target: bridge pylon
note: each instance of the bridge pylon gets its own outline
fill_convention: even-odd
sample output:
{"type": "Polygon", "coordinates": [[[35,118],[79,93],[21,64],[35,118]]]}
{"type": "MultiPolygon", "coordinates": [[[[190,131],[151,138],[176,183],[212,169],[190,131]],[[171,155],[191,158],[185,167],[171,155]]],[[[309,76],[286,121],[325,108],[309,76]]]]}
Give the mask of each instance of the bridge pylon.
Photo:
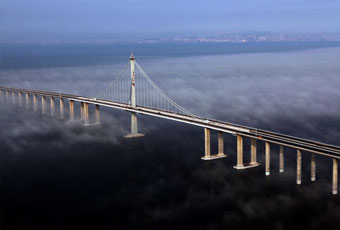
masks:
{"type": "MultiPolygon", "coordinates": [[[[133,55],[134,54],[131,54],[130,59],[131,77],[131,83],[130,100],[130,104],[132,108],[137,108],[136,105],[136,89],[135,66],[135,59],[133,55]]],[[[124,137],[129,138],[141,137],[145,135],[141,133],[138,133],[138,127],[137,116],[135,112],[131,112],[131,132],[124,137]]]]}

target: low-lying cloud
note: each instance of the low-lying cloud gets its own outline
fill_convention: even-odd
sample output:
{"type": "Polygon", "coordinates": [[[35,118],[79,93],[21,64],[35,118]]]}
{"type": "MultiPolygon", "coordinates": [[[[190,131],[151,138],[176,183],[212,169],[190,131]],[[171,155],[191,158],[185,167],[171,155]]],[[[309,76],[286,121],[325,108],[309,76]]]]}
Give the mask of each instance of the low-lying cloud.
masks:
{"type": "MultiPolygon", "coordinates": [[[[32,203],[19,197],[27,187],[33,189],[25,195],[37,203],[31,216],[33,220],[42,214],[48,223],[56,220],[55,215],[59,216],[56,227],[79,225],[84,226],[115,227],[121,229],[159,228],[168,229],[194,228],[199,229],[218,229],[222,228],[241,229],[257,226],[266,229],[296,229],[305,227],[309,229],[336,229],[339,220],[338,199],[330,199],[330,181],[331,165],[329,160],[321,157],[318,166],[318,182],[314,184],[309,183],[309,153],[303,153],[304,184],[299,187],[295,185],[295,151],[286,150],[286,172],[282,175],[277,175],[277,148],[272,147],[272,176],[265,178],[262,164],[259,168],[246,171],[235,171],[232,167],[235,162],[235,140],[230,135],[225,138],[225,151],[230,155],[225,160],[213,162],[202,162],[199,158],[203,152],[202,130],[198,128],[141,116],[139,120],[141,131],[147,134],[142,140],[126,140],[120,137],[129,131],[129,114],[102,109],[103,126],[84,128],[78,123],[65,123],[5,105],[1,112],[8,117],[1,117],[1,127],[2,163],[2,172],[4,181],[2,194],[8,198],[2,213],[8,226],[13,223],[13,216],[22,219],[32,203]],[[42,195],[52,207],[43,214],[39,190],[45,185],[52,190],[42,195]],[[47,173],[37,180],[37,172],[47,173]],[[52,168],[38,166],[42,161],[52,168]],[[53,193],[60,188],[60,196],[53,193]],[[18,180],[18,185],[7,180],[18,180]],[[52,178],[59,182],[48,182],[52,178]],[[19,175],[25,171],[29,175],[19,175]]],[[[336,144],[340,138],[339,102],[340,68],[337,61],[340,57],[340,48],[332,48],[290,52],[151,59],[136,59],[157,85],[173,99],[196,115],[223,120],[336,144]]],[[[109,83],[124,65],[124,61],[110,65],[103,65],[13,70],[0,70],[1,84],[16,87],[68,92],[94,96],[109,83]]],[[[259,161],[263,163],[263,146],[259,145],[259,161]]],[[[40,226],[35,221],[24,220],[27,225],[40,226]]],[[[246,140],[245,151],[249,148],[246,140]]]]}

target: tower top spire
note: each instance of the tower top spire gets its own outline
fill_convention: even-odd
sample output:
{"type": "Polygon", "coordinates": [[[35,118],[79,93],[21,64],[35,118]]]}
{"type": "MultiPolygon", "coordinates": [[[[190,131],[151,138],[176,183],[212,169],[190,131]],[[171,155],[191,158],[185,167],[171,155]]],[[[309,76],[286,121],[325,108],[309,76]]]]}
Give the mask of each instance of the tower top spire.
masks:
{"type": "Polygon", "coordinates": [[[134,60],[135,58],[132,51],[131,50],[130,60],[134,60]]]}

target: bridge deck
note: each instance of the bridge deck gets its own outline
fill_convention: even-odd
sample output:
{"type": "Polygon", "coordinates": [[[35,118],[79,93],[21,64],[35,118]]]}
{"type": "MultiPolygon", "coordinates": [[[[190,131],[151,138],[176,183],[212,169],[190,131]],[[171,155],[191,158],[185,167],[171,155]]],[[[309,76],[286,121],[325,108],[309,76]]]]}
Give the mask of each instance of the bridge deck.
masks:
{"type": "Polygon", "coordinates": [[[36,90],[4,87],[0,87],[0,89],[24,93],[34,94],[44,96],[60,98],[108,107],[153,116],[176,121],[207,128],[232,134],[245,136],[268,142],[273,143],[306,151],[335,158],[340,160],[340,147],[328,144],[310,140],[263,130],[226,122],[194,116],[185,115],[156,109],[137,106],[137,108],[133,108],[128,104],[120,103],[111,101],[76,95],[52,92],[36,90]]]}

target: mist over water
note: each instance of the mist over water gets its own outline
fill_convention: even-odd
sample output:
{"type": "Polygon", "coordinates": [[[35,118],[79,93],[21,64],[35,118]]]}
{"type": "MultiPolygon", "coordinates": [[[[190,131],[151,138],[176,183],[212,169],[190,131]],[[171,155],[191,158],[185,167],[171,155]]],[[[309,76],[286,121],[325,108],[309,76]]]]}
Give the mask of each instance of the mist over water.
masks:
{"type": "MultiPolygon", "coordinates": [[[[234,171],[236,141],[234,136],[225,135],[225,151],[229,156],[225,159],[205,163],[199,159],[203,154],[203,130],[197,127],[145,116],[139,116],[139,130],[147,135],[142,139],[128,140],[121,137],[129,131],[129,113],[102,108],[103,126],[84,127],[79,123],[65,122],[8,105],[3,105],[0,110],[1,182],[1,216],[3,229],[15,229],[27,227],[58,229],[75,227],[79,228],[122,229],[180,229],[184,228],[207,229],[245,229],[251,227],[260,227],[267,229],[337,229],[340,218],[339,198],[331,196],[331,159],[317,157],[317,183],[310,183],[310,153],[303,153],[303,183],[299,187],[295,183],[296,152],[286,149],[285,174],[278,174],[278,146],[272,145],[271,166],[271,177],[264,177],[263,143],[258,142],[258,156],[261,167],[242,171],[234,171]]],[[[196,115],[217,119],[321,141],[337,145],[340,138],[340,97],[338,87],[340,83],[340,48],[328,48],[282,52],[242,53],[228,54],[139,58],[138,52],[134,53],[137,61],[157,85],[175,101],[196,115]]],[[[67,92],[96,97],[101,89],[111,82],[128,61],[129,53],[125,57],[119,56],[111,63],[95,62],[89,65],[7,68],[0,69],[1,84],[15,87],[67,92]]],[[[212,133],[212,152],[217,152],[216,133],[212,133]]],[[[245,140],[245,163],[249,160],[249,141],[245,140]]]]}

